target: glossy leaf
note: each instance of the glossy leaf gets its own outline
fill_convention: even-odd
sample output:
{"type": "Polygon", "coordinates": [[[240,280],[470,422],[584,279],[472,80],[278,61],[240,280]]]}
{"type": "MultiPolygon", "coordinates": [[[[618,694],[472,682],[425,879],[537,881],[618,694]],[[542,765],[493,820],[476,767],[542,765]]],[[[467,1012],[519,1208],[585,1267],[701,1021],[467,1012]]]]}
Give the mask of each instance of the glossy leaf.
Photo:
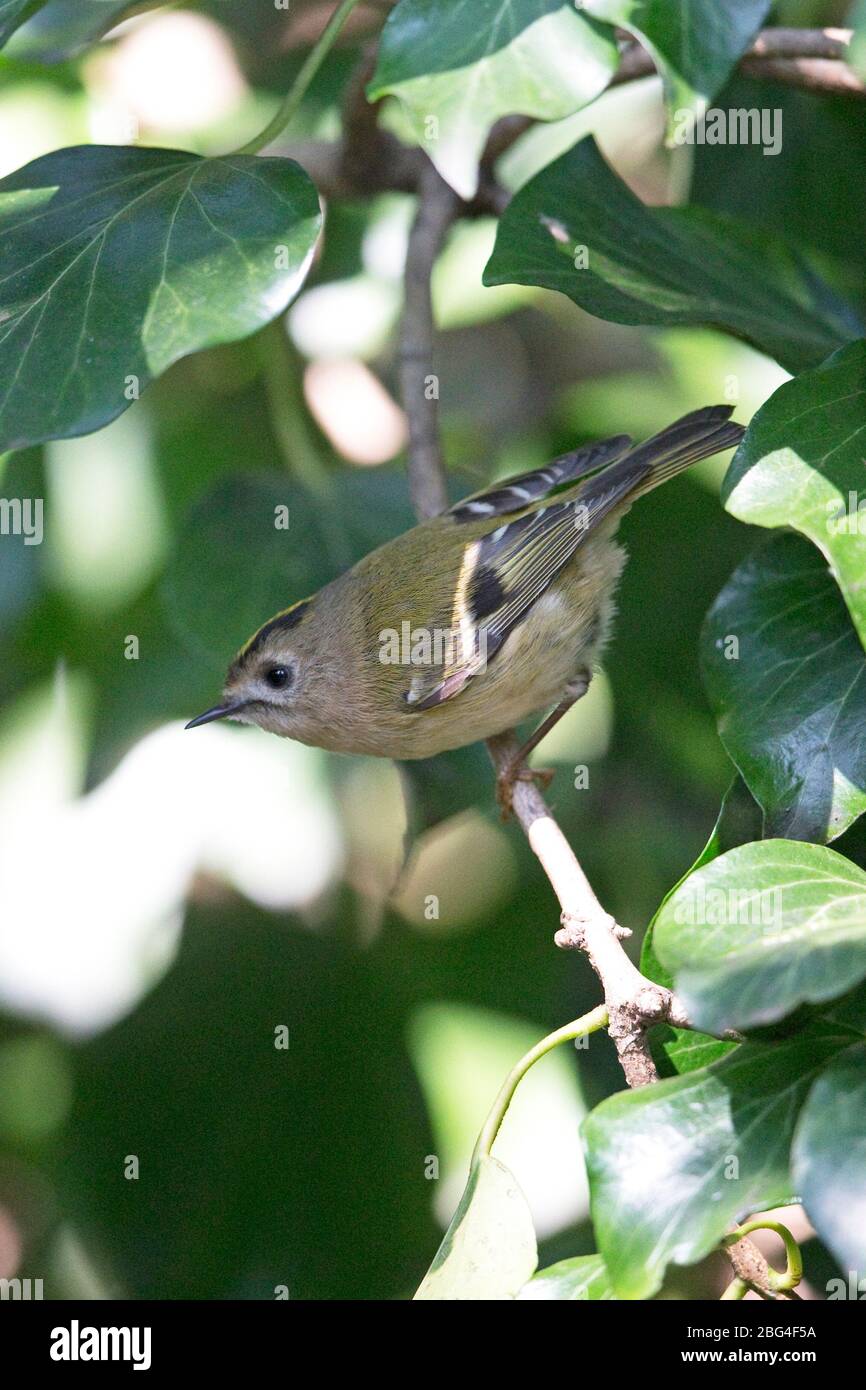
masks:
{"type": "Polygon", "coordinates": [[[669,1263],[690,1265],[710,1253],[733,1223],[749,1214],[791,1201],[794,1191],[789,1170],[790,1143],[798,1113],[815,1077],[849,1039],[828,1028],[815,1028],[810,1036],[772,1044],[748,1042],[714,1065],[634,1091],[618,1093],[601,1103],[584,1122],[594,1230],[616,1295],[624,1299],[647,1299],[658,1291],[669,1263]]]}
{"type": "Polygon", "coordinates": [[[0,0],[0,45],[4,45],[15,31],[37,10],[44,4],[46,0],[0,0]]]}
{"type": "Polygon", "coordinates": [[[765,840],[736,848],[693,872],[664,904],[655,923],[654,947],[697,1025],[711,1032],[748,1029],[778,1020],[805,1002],[820,1003],[841,996],[866,976],[866,873],[830,848],[788,840],[765,840]]]}
{"type": "Polygon", "coordinates": [[[520,1291],[517,1296],[519,1301],[540,1300],[579,1301],[610,1301],[615,1299],[603,1258],[596,1254],[563,1260],[537,1273],[520,1291]]]}
{"type": "Polygon", "coordinates": [[[415,1295],[416,1300],[499,1300],[515,1297],[533,1273],[537,1262],[537,1250],[531,1213],[516,1180],[507,1168],[492,1156],[483,1156],[474,1166],[460,1203],[433,1263],[415,1295]]]}
{"type": "Polygon", "coordinates": [[[843,1271],[855,1271],[860,1279],[866,1276],[866,1068],[866,1044],[850,1048],[831,1062],[811,1091],[800,1116],[793,1147],[794,1179],[810,1218],[824,1242],[835,1255],[843,1271]]]}
{"type": "Polygon", "coordinates": [[[747,49],[770,9],[771,0],[690,0],[672,6],[668,0],[583,0],[582,8],[599,19],[628,29],[651,54],[662,77],[669,116],[668,132],[677,131],[677,112],[702,113],[722,87],[742,54],[747,49]]]}
{"type": "MultiPolygon", "coordinates": [[[[662,963],[655,948],[655,929],[666,905],[695,871],[735,846],[760,838],[762,831],[762,816],[759,808],[739,775],[732,783],[723,799],[719,814],[707,843],[692,867],[665,897],[648,927],[642,944],[640,969],[647,977],[668,988],[673,988],[673,976],[662,963]]],[[[730,1053],[736,1045],[692,1029],[677,1029],[663,1025],[653,1030],[651,1038],[657,1063],[662,1069],[665,1059],[669,1065],[663,1074],[668,1074],[671,1066],[678,1075],[705,1066],[730,1053]]]]}
{"type": "Polygon", "coordinates": [[[499,117],[517,112],[547,120],[567,116],[597,96],[608,83],[619,60],[611,31],[578,14],[570,0],[399,0],[382,30],[377,67],[368,91],[372,99],[394,94],[403,104],[417,138],[448,182],[465,198],[476,191],[478,163],[490,129],[499,117]]]}
{"type": "Polygon", "coordinates": [[[767,527],[789,526],[805,534],[824,554],[843,594],[862,643],[866,646],[866,477],[863,470],[866,453],[866,341],[860,340],[830,357],[823,365],[782,385],[756,414],[726,476],[722,497],[728,511],[743,521],[767,527]]]}
{"type": "Polygon", "coordinates": [[[0,181],[0,449],[90,432],[122,412],[155,375],[189,352],[246,336],[281,312],[298,290],[309,265],[321,223],[317,192],[302,169],[290,160],[233,156],[208,160],[181,151],[95,146],[68,148],[38,159],[0,181]]]}
{"type": "Polygon", "coordinates": [[[702,661],[705,683],[724,745],[765,814],[765,834],[769,837],[823,841],[839,836],[866,808],[866,745],[862,736],[866,715],[866,659],[842,598],[819,551],[799,537],[783,533],[762,546],[736,570],[708,614],[702,639],[702,661]]]}
{"type": "MultiPolygon", "coordinates": [[[[18,29],[9,48],[9,56],[21,61],[58,62],[78,52],[95,42],[123,19],[125,15],[148,8],[138,0],[45,0],[36,12],[18,29]]],[[[154,9],[160,0],[151,0],[154,9]]]]}
{"type": "Polygon", "coordinates": [[[713,324],[749,341],[794,372],[815,365],[859,332],[853,312],[803,267],[783,241],[730,219],[693,208],[651,208],[644,206],[608,166],[589,137],[539,173],[516,194],[500,220],[495,247],[484,274],[485,284],[519,283],[558,290],[599,318],[627,324],[713,324]]]}
{"type": "Polygon", "coordinates": [[[832,96],[748,76],[739,71],[713,104],[724,111],[757,112],[765,123],[763,141],[696,145],[688,152],[693,165],[689,202],[749,220],[759,214],[761,226],[805,248],[813,248],[849,265],[848,274],[854,295],[862,284],[864,247],[866,243],[866,206],[859,193],[866,179],[866,128],[858,102],[845,95],[832,96]],[[764,154],[773,133],[782,133],[783,145],[777,156],[764,154]]]}

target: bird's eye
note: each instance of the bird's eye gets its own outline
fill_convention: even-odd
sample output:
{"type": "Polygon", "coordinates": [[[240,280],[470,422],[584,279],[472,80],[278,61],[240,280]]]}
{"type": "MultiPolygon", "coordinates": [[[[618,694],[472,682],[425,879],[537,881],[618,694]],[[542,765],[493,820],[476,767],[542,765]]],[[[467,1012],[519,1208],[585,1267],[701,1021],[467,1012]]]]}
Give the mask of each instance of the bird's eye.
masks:
{"type": "Polygon", "coordinates": [[[268,685],[274,689],[284,689],[291,685],[293,677],[291,669],[285,666],[274,666],[265,672],[265,679],[268,685]]]}

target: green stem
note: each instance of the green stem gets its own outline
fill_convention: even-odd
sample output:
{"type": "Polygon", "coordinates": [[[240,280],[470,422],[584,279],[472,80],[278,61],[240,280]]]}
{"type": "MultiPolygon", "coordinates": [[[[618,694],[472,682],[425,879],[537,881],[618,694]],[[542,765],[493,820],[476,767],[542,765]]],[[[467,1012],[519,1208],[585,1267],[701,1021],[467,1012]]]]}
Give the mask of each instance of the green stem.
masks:
{"type": "Polygon", "coordinates": [[[768,1280],[770,1287],[780,1292],[790,1292],[802,1280],[803,1268],[801,1251],[791,1232],[782,1224],[772,1220],[761,1218],[748,1223],[725,1237],[723,1245],[734,1245],[755,1231],[764,1229],[772,1231],[780,1236],[784,1244],[786,1255],[786,1269],[783,1274],[768,1265],[768,1280]]]}
{"type": "Polygon", "coordinates": [[[720,1301],[739,1300],[744,1298],[749,1289],[748,1284],[738,1276],[729,1284],[722,1294],[720,1301]]]}
{"type": "Polygon", "coordinates": [[[315,76],[353,9],[360,0],[342,0],[332,14],[320,37],[308,55],[283,101],[271,121],[257,136],[231,153],[236,154],[256,154],[275,139],[285,128],[296,114],[315,76]]]}
{"type": "Polygon", "coordinates": [[[519,1082],[534,1063],[559,1044],[598,1031],[608,1024],[608,1012],[606,1006],[600,1006],[589,1013],[546,1036],[524,1055],[510,1072],[501,1089],[479,1135],[472,1158],[471,1167],[481,1158],[490,1155],[493,1145],[519,1082]]]}

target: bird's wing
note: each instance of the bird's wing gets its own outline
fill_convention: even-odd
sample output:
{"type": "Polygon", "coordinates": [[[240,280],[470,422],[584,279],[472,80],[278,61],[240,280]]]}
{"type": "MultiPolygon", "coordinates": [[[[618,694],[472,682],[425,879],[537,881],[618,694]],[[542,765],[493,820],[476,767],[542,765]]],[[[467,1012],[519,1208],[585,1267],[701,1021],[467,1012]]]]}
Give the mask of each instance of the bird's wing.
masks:
{"type": "Polygon", "coordinates": [[[494,657],[511,633],[603,519],[635,497],[702,457],[707,457],[740,441],[743,427],[728,422],[730,407],[712,407],[689,414],[583,483],[565,499],[530,510],[467,544],[452,606],[450,636],[433,660],[416,671],[404,696],[407,710],[422,712],[457,696],[494,657]]]}
{"type": "Polygon", "coordinates": [[[632,442],[628,435],[618,435],[586,446],[561,456],[541,468],[502,480],[454,505],[447,514],[460,524],[524,511],[527,507],[548,497],[554,491],[608,465],[627,451],[632,442]]]}
{"type": "Polygon", "coordinates": [[[549,505],[506,523],[485,536],[467,544],[462,573],[456,589],[450,629],[437,660],[416,670],[405,699],[410,710],[426,710],[455,697],[490,662],[516,627],[596,525],[632,488],[634,479],[622,477],[614,487],[601,488],[601,479],[593,479],[577,500],[549,505]]]}

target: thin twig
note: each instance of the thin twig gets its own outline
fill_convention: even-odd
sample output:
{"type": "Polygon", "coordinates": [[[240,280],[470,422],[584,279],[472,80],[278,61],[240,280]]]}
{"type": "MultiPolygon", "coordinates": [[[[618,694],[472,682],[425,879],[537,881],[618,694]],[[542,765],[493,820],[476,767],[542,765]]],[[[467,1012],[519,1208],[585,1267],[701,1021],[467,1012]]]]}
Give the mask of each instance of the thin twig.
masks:
{"type": "Polygon", "coordinates": [[[722,1248],[728,1258],[736,1276],[767,1301],[798,1301],[799,1297],[794,1290],[779,1290],[773,1287],[773,1277],[768,1262],[758,1247],[749,1239],[745,1237],[735,1243],[722,1248]]]}
{"type": "MultiPolygon", "coordinates": [[[[682,1004],[673,993],[643,976],[622,947],[621,941],[630,935],[601,905],[570,845],[556,822],[537,786],[530,780],[514,781],[512,808],[560,903],[562,927],[555,937],[558,946],[580,949],[586,954],[601,983],[610,1018],[608,1030],[614,1042],[627,1083],[634,1089],[659,1079],[650,1049],[646,1031],[654,1024],[666,1021],[680,1027],[692,1027],[682,1004]]],[[[513,733],[488,740],[488,750],[499,774],[512,764],[519,745],[513,733]]]]}
{"type": "Polygon", "coordinates": [[[409,236],[404,282],[404,305],[399,348],[399,363],[402,399],[407,416],[409,432],[408,466],[411,499],[417,515],[422,520],[436,515],[447,507],[447,491],[438,424],[438,382],[433,372],[432,348],[434,333],[431,281],[433,266],[458,209],[458,198],[429,162],[421,174],[417,214],[409,236]]]}
{"type": "MultiPolygon", "coordinates": [[[[740,60],[739,67],[750,76],[819,91],[862,97],[866,96],[866,86],[845,63],[853,31],[833,28],[814,29],[772,28],[762,30],[740,60]]],[[[657,69],[651,54],[635,41],[624,48],[619,67],[609,86],[617,86],[654,74],[657,69]]]]}

